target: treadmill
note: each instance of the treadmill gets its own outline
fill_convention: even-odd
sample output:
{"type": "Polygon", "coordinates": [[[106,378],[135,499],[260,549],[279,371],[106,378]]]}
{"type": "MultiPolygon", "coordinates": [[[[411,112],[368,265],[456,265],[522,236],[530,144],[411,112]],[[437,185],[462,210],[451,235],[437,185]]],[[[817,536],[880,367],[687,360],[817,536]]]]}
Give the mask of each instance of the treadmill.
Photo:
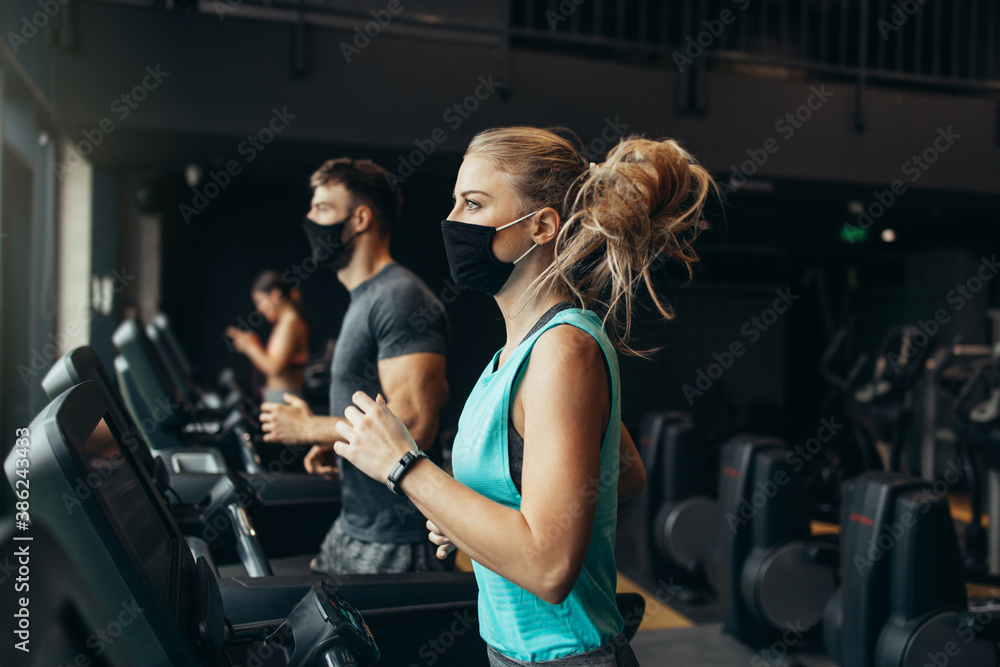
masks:
{"type": "Polygon", "coordinates": [[[189,400],[200,402],[211,409],[228,410],[239,407],[252,417],[259,418],[259,403],[252,398],[239,381],[231,368],[225,368],[219,375],[216,383],[217,391],[205,388],[197,380],[194,367],[174,331],[167,316],[159,312],[145,328],[147,336],[160,355],[162,363],[177,385],[184,390],[189,400]]]}
{"type": "MultiPolygon", "coordinates": [[[[326,666],[422,663],[432,649],[427,640],[447,636],[451,646],[434,661],[441,665],[487,665],[486,651],[478,633],[475,595],[447,596],[455,590],[447,585],[450,575],[423,574],[424,586],[402,585],[410,575],[377,575],[285,581],[283,597],[273,594],[283,583],[275,580],[262,587],[236,580],[242,595],[228,597],[208,557],[194,555],[144,469],[122,444],[123,429],[101,391],[93,382],[84,382],[59,395],[31,422],[25,446],[15,446],[4,465],[11,487],[27,476],[31,481],[28,510],[30,525],[19,524],[11,537],[9,524],[0,527],[1,557],[38,540],[37,559],[31,561],[32,602],[48,601],[45,605],[32,605],[28,629],[32,653],[17,652],[12,641],[2,642],[2,664],[52,665],[51,659],[80,664],[79,654],[93,665],[225,665],[326,666]],[[64,595],[45,595],[46,581],[66,584],[64,595]]],[[[8,639],[19,622],[15,610],[0,621],[8,639]]],[[[5,595],[4,610],[19,602],[5,595]]]]}
{"type": "Polygon", "coordinates": [[[119,353],[115,360],[115,370],[126,406],[137,424],[148,424],[152,431],[164,433],[153,438],[156,448],[175,447],[178,439],[182,446],[213,447],[221,452],[229,466],[256,474],[278,460],[282,470],[293,469],[304,473],[301,460],[305,453],[304,448],[264,442],[259,422],[242,404],[214,409],[176,384],[156,348],[137,319],[131,318],[121,323],[111,337],[119,353]]]}
{"type": "Polygon", "coordinates": [[[163,498],[176,500],[169,508],[185,536],[201,539],[212,545],[211,550],[222,563],[238,559],[251,576],[267,576],[273,572],[265,552],[277,558],[315,552],[323,538],[330,522],[340,511],[339,482],[295,473],[267,472],[252,474],[229,470],[221,456],[209,448],[158,449],[154,458],[148,442],[149,430],[137,426],[125,409],[102,362],[92,348],[85,346],[76,349],[60,358],[42,381],[42,386],[51,400],[67,389],[87,380],[92,381],[101,393],[117,423],[122,425],[124,453],[144,469],[163,498]],[[211,466],[198,462],[199,456],[209,459],[211,466]],[[295,516],[295,526],[289,526],[288,516],[295,516]]]}

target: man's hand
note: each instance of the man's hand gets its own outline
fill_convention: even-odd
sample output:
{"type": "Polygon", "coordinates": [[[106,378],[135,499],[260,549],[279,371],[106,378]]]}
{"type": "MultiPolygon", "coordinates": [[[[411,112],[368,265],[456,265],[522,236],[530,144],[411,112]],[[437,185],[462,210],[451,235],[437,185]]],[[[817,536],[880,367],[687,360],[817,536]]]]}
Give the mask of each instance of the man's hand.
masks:
{"type": "Polygon", "coordinates": [[[307,472],[311,474],[318,474],[329,480],[335,479],[339,473],[337,465],[337,456],[332,447],[327,445],[314,445],[307,454],[304,460],[304,465],[307,472]]]}
{"type": "Polygon", "coordinates": [[[264,433],[263,441],[297,445],[307,444],[311,441],[308,435],[309,420],[314,417],[306,402],[302,398],[286,393],[282,396],[288,405],[277,403],[262,403],[260,419],[264,433]]]}

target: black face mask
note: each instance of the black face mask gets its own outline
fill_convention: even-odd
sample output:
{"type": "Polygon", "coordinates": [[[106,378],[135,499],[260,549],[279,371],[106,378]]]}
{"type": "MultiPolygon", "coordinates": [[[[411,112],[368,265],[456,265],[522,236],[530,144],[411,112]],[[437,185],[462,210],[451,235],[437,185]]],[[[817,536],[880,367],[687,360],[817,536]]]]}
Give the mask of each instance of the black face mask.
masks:
{"type": "Polygon", "coordinates": [[[442,221],[442,231],[445,248],[453,280],[459,285],[494,295],[502,289],[519,261],[535,248],[535,244],[513,262],[503,262],[497,259],[492,250],[493,240],[497,232],[534,215],[536,211],[512,222],[497,228],[487,226],[447,220],[442,221]]]}
{"type": "Polygon", "coordinates": [[[346,266],[350,259],[350,255],[344,255],[347,245],[356,238],[357,234],[351,237],[345,242],[341,241],[343,230],[353,213],[353,211],[342,220],[331,225],[321,225],[307,218],[303,221],[302,225],[310,244],[313,259],[320,265],[333,270],[337,270],[346,266]]]}

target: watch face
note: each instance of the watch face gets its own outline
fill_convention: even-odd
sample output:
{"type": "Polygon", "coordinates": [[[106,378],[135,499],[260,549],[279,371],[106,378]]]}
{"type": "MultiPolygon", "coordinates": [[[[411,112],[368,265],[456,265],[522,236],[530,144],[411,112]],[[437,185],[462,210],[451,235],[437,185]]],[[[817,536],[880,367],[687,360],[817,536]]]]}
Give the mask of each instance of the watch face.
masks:
{"type": "Polygon", "coordinates": [[[398,495],[403,495],[398,486],[400,479],[405,473],[414,460],[427,456],[419,450],[411,450],[403,455],[403,456],[391,472],[387,478],[386,485],[392,492],[398,495]]]}

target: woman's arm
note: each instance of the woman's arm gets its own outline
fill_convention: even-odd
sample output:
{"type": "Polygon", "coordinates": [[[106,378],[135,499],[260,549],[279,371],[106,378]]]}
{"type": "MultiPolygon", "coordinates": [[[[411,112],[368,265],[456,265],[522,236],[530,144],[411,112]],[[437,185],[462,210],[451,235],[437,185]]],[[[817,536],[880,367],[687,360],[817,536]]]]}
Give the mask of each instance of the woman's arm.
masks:
{"type": "MultiPolygon", "coordinates": [[[[558,326],[539,337],[516,399],[524,406],[524,451],[521,510],[507,507],[476,493],[425,459],[417,461],[401,482],[401,488],[423,514],[472,559],[550,603],[557,604],[568,596],[581,570],[591,536],[599,488],[600,449],[610,412],[604,357],[596,341],[586,333],[572,326],[558,326]]],[[[374,402],[360,391],[354,398],[356,404],[345,411],[346,421],[336,427],[346,442],[335,444],[336,452],[382,483],[402,455],[414,446],[408,432],[381,401],[374,402]]]]}
{"type": "Polygon", "coordinates": [[[282,318],[276,323],[268,342],[266,349],[255,334],[236,331],[237,335],[232,332],[228,332],[233,339],[235,348],[246,356],[259,371],[270,378],[282,372],[286,367],[294,351],[296,334],[294,323],[291,319],[282,318]]]}
{"type": "Polygon", "coordinates": [[[620,465],[620,472],[618,484],[618,499],[619,503],[642,494],[646,486],[646,475],[643,464],[635,444],[624,424],[622,422],[619,459],[620,465]]]}
{"type": "MultiPolygon", "coordinates": [[[[623,422],[622,425],[619,462],[620,466],[620,472],[618,484],[618,499],[619,503],[637,496],[645,492],[646,475],[642,461],[635,445],[623,422]]],[[[428,520],[427,525],[431,541],[440,547],[437,554],[439,558],[445,558],[454,548],[450,539],[441,532],[439,528],[428,520]]]]}

